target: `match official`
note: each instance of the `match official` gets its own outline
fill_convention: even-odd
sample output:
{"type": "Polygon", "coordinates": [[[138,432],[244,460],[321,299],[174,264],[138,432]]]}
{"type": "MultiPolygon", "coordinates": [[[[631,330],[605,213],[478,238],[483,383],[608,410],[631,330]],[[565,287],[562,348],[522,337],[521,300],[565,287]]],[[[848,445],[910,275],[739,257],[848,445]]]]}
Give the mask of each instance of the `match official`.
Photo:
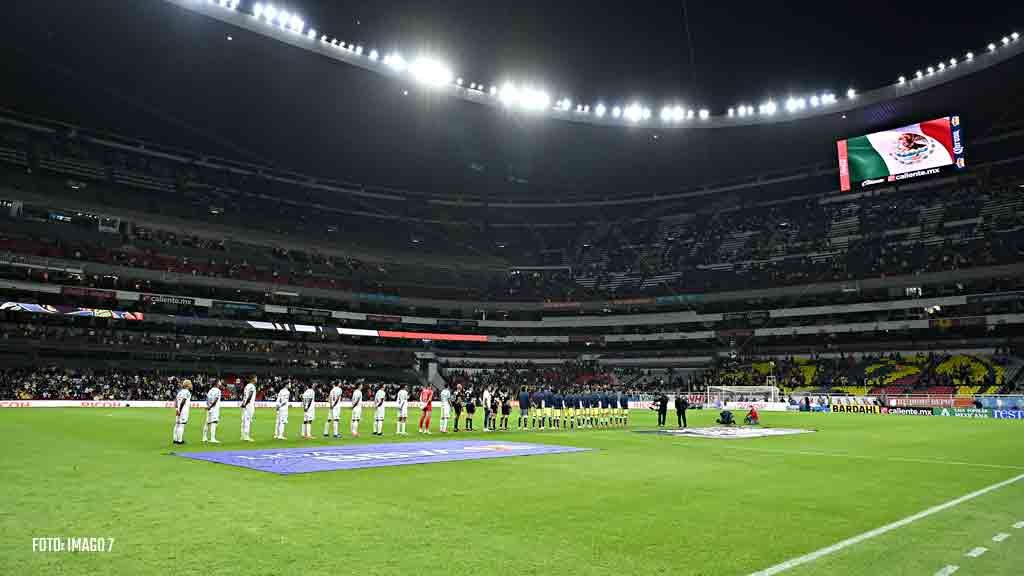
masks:
{"type": "Polygon", "coordinates": [[[689,407],[689,403],[687,397],[681,392],[675,396],[675,409],[677,413],[677,426],[683,428],[687,428],[687,424],[686,411],[689,407]]]}

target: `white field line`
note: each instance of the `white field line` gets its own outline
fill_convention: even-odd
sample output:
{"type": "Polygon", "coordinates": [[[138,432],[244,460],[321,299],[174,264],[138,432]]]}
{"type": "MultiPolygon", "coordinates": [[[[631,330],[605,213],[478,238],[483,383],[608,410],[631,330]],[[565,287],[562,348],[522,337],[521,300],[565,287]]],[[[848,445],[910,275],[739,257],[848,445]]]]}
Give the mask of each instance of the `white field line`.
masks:
{"type": "Polygon", "coordinates": [[[1022,521],[1014,524],[1013,527],[1016,529],[1024,529],[1024,521],[1022,521]]]}
{"type": "Polygon", "coordinates": [[[986,553],[988,549],[984,547],[976,547],[970,551],[965,554],[966,557],[977,558],[981,556],[986,553]]]}
{"type": "Polygon", "coordinates": [[[1001,542],[1005,540],[1010,537],[1010,534],[1006,533],[1000,533],[996,535],[992,538],[993,543],[994,542],[1001,542]]]}
{"type": "Polygon", "coordinates": [[[751,574],[751,576],[771,576],[811,562],[849,547],[908,525],[935,514],[1015,483],[1024,479],[1024,473],[1009,479],[986,487],[949,501],[932,507],[894,522],[849,538],[799,557],[791,559],[757,572],[751,574]]]}
{"type": "Polygon", "coordinates": [[[955,565],[948,565],[935,573],[934,576],[950,576],[958,571],[959,567],[955,565]]]}
{"type": "MultiPolygon", "coordinates": [[[[831,452],[808,450],[785,450],[728,445],[722,443],[721,447],[734,450],[789,455],[819,456],[905,463],[949,465],[967,466],[979,468],[985,468],[1009,470],[1024,470],[1024,466],[1000,464],[979,463],[953,460],[933,459],[894,456],[890,457],[884,457],[865,455],[860,455],[838,452],[831,452]]],[[[696,446],[696,444],[685,442],[676,443],[690,446],[696,446]]]]}

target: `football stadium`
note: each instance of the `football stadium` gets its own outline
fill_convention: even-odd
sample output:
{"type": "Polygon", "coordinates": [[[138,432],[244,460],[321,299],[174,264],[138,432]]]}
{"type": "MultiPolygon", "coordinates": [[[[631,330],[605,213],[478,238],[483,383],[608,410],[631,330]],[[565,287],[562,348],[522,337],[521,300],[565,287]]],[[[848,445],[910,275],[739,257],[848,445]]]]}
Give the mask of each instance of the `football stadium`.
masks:
{"type": "Polygon", "coordinates": [[[1024,575],[1024,63],[1024,7],[1009,2],[974,5],[658,2],[540,3],[273,0],[138,0],[130,2],[17,2],[7,6],[0,97],[0,485],[0,574],[37,574],[866,575],[1024,575]]]}

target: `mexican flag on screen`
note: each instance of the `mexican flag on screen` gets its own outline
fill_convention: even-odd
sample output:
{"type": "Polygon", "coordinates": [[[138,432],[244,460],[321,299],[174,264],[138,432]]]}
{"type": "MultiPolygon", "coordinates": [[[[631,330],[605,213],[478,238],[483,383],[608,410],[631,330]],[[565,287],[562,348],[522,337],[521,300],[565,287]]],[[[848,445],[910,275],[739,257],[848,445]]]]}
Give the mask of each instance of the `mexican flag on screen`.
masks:
{"type": "Polygon", "coordinates": [[[950,121],[947,117],[845,140],[839,142],[840,173],[843,191],[850,189],[850,184],[872,180],[887,179],[894,175],[950,165],[954,163],[954,151],[950,121]]]}

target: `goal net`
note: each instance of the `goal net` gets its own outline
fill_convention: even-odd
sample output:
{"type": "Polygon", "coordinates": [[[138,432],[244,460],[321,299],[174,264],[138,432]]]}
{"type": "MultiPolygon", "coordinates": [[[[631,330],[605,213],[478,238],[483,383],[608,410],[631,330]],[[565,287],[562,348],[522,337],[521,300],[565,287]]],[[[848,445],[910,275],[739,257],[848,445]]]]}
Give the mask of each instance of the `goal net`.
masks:
{"type": "Polygon", "coordinates": [[[773,385],[765,385],[761,386],[707,386],[708,404],[718,407],[724,406],[728,403],[738,403],[761,402],[775,403],[779,401],[779,392],[777,387],[773,385]]]}

